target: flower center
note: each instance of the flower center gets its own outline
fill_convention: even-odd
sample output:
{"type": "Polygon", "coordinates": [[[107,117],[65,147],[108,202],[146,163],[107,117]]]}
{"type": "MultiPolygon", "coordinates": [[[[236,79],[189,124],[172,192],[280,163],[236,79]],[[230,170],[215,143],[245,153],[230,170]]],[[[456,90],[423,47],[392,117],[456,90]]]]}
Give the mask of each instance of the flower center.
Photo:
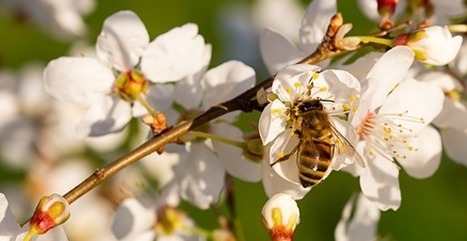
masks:
{"type": "Polygon", "coordinates": [[[410,142],[410,138],[418,137],[411,128],[400,123],[414,122],[420,124],[425,124],[423,118],[419,118],[407,115],[407,112],[395,114],[377,114],[369,111],[357,128],[357,133],[360,140],[365,140],[367,143],[367,153],[369,157],[373,156],[377,153],[383,156],[388,160],[393,161],[393,158],[398,159],[407,159],[407,153],[418,151],[418,148],[414,147],[410,142]]]}
{"type": "Polygon", "coordinates": [[[156,233],[160,235],[173,235],[176,231],[181,229],[183,226],[184,214],[178,210],[174,208],[167,206],[163,206],[157,213],[157,222],[154,228],[156,233]]]}
{"type": "Polygon", "coordinates": [[[140,71],[136,70],[128,70],[130,71],[121,72],[117,77],[113,89],[113,93],[116,93],[124,100],[132,102],[136,100],[140,99],[141,95],[145,95],[148,91],[149,83],[148,81],[140,71]]]}

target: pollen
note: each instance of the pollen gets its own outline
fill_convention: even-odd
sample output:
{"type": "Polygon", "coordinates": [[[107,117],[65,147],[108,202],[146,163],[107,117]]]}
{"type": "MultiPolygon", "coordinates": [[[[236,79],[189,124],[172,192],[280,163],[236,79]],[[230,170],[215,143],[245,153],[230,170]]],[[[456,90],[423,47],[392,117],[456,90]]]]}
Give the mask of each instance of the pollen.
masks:
{"type": "Polygon", "coordinates": [[[328,90],[329,89],[325,86],[321,87],[319,90],[320,92],[324,92],[328,90]]]}
{"type": "Polygon", "coordinates": [[[272,114],[278,116],[282,116],[283,115],[283,111],[280,109],[271,109],[272,114]]]}
{"type": "Polygon", "coordinates": [[[292,91],[290,87],[285,87],[285,91],[290,94],[292,91]]]}
{"type": "Polygon", "coordinates": [[[319,73],[315,72],[314,72],[312,76],[312,80],[314,80],[318,78],[319,78],[319,73]]]}
{"type": "Polygon", "coordinates": [[[285,153],[283,151],[279,151],[277,154],[278,158],[281,158],[285,156],[285,153]]]}
{"type": "Polygon", "coordinates": [[[295,83],[294,81],[294,86],[295,88],[299,88],[301,85],[302,84],[298,81],[296,81],[295,83]]]}
{"type": "Polygon", "coordinates": [[[344,111],[349,111],[350,109],[350,105],[348,103],[344,103],[342,107],[344,111]]]}
{"type": "Polygon", "coordinates": [[[354,102],[357,98],[355,95],[351,95],[350,98],[350,102],[354,102]]]}

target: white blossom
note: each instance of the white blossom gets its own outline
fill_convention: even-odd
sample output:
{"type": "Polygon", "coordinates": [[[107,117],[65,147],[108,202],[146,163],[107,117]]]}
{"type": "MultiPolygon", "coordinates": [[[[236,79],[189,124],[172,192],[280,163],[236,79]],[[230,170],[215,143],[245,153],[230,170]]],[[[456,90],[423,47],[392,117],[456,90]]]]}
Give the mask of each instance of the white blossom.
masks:
{"type": "Polygon", "coordinates": [[[395,40],[396,44],[400,44],[408,46],[415,52],[415,58],[420,61],[427,64],[439,66],[447,64],[453,60],[458,53],[462,43],[462,37],[458,35],[453,37],[447,26],[442,27],[440,26],[429,26],[431,27],[426,27],[407,34],[398,35],[395,40]]]}
{"type": "Polygon", "coordinates": [[[263,60],[267,68],[271,74],[274,74],[284,67],[288,65],[296,63],[304,58],[314,52],[324,37],[332,16],[337,12],[336,0],[315,0],[309,5],[305,14],[301,22],[298,34],[298,42],[294,43],[276,29],[266,28],[260,36],[260,48],[263,60]]]}
{"type": "MultiPolygon", "coordinates": [[[[270,196],[280,192],[285,192],[290,194],[297,199],[302,198],[309,188],[303,188],[300,184],[298,173],[298,168],[295,155],[292,155],[289,160],[275,163],[279,158],[291,152],[298,144],[299,140],[293,129],[298,125],[295,123],[296,117],[292,108],[305,99],[315,99],[330,100],[324,106],[327,112],[342,113],[355,110],[360,90],[360,86],[357,80],[349,72],[334,70],[325,70],[321,72],[319,67],[305,64],[287,66],[277,74],[273,82],[271,91],[277,97],[266,106],[261,115],[258,128],[261,139],[264,145],[270,145],[266,147],[266,154],[263,166],[263,175],[266,192],[270,196]],[[272,168],[275,174],[271,173],[271,168],[266,166],[276,163],[272,168]],[[278,176],[285,180],[281,181],[278,176]]],[[[331,117],[335,125],[340,119],[336,117],[331,117]]],[[[336,167],[331,164],[329,171],[336,167]]],[[[345,128],[345,123],[342,124],[343,128],[345,128]]]]}
{"type": "Polygon", "coordinates": [[[357,198],[354,196],[349,199],[343,210],[341,218],[336,227],[334,235],[336,241],[373,241],[377,240],[377,227],[380,216],[380,210],[370,201],[363,195],[359,194],[357,198]]]}
{"type": "Polygon", "coordinates": [[[89,57],[61,57],[50,62],[44,71],[46,90],[58,99],[89,107],[77,130],[83,136],[96,136],[119,131],[127,124],[132,117],[139,117],[147,113],[138,99],[145,98],[152,107],[158,109],[159,106],[170,106],[171,99],[160,100],[160,98],[172,97],[173,86],[169,85],[157,85],[149,86],[148,80],[154,83],[162,83],[178,80],[201,69],[210,57],[210,46],[204,44],[203,38],[197,34],[197,26],[193,24],[187,24],[161,35],[149,44],[149,36],[143,24],[135,13],[128,11],[121,11],[107,18],[96,44],[97,59],[89,57]]]}
{"type": "Polygon", "coordinates": [[[404,79],[413,60],[413,53],[406,47],[396,47],[385,54],[377,61],[362,84],[362,95],[360,104],[352,119],[352,124],[356,129],[359,141],[356,149],[365,157],[366,168],[358,168],[355,174],[360,176],[360,185],[363,193],[369,200],[373,202],[382,210],[399,208],[401,197],[398,179],[399,169],[394,162],[394,159],[406,170],[408,174],[418,178],[428,177],[436,170],[439,164],[441,151],[441,144],[439,135],[429,124],[441,110],[444,97],[440,89],[431,85],[411,79],[404,79]]]}
{"type": "MultiPolygon", "coordinates": [[[[22,241],[25,237],[29,230],[28,224],[21,228],[13,216],[10,209],[9,203],[4,194],[0,192],[0,240],[11,240],[22,241]]],[[[59,226],[42,235],[39,235],[31,240],[38,241],[67,241],[68,239],[62,227],[59,226]]]]}

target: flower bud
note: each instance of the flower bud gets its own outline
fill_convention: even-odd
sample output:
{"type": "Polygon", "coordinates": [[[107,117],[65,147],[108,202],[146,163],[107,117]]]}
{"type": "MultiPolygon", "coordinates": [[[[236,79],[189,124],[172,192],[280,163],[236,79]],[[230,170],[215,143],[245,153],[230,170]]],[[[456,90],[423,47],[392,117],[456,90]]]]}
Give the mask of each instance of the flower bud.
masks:
{"type": "Polygon", "coordinates": [[[293,240],[293,233],[296,226],[299,222],[299,210],[297,205],[294,199],[290,195],[281,193],[275,195],[268,200],[264,206],[262,210],[263,221],[265,225],[268,229],[271,240],[276,241],[282,241],[293,240]]]}
{"type": "Polygon", "coordinates": [[[440,66],[448,63],[454,59],[459,51],[462,43],[462,37],[458,36],[452,37],[451,33],[447,27],[435,26],[431,26],[408,33],[404,33],[396,37],[394,41],[394,45],[405,45],[411,48],[415,54],[415,58],[421,62],[432,65],[440,66]]]}
{"type": "Polygon", "coordinates": [[[378,11],[381,17],[387,14],[390,16],[391,16],[394,14],[396,7],[398,3],[398,0],[377,0],[378,7],[378,11]]]}
{"type": "Polygon", "coordinates": [[[68,200],[57,194],[51,194],[53,195],[43,197],[39,202],[30,221],[29,220],[30,229],[24,240],[27,241],[31,239],[34,235],[46,233],[49,230],[65,222],[70,216],[68,200]]]}

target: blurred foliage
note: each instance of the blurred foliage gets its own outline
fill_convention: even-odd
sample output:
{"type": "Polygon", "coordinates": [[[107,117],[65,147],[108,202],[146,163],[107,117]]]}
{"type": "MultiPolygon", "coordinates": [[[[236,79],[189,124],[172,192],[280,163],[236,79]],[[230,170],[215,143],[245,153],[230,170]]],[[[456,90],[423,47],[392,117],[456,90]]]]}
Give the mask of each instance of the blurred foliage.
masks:
{"type": "MultiPolygon", "coordinates": [[[[400,180],[403,199],[401,207],[397,212],[391,211],[383,213],[379,227],[379,233],[384,240],[465,240],[467,236],[467,169],[444,157],[439,169],[432,177],[422,180],[410,178],[401,170],[400,180]]],[[[188,22],[197,23],[205,40],[213,45],[213,59],[210,65],[215,66],[230,58],[225,55],[227,46],[222,37],[219,26],[220,8],[239,0],[208,0],[198,1],[182,0],[164,1],[160,0],[146,1],[112,0],[114,1],[98,1],[96,10],[85,19],[89,29],[84,41],[93,45],[105,18],[118,10],[129,9],[137,13],[145,24],[152,38],[173,28],[188,22]]],[[[296,231],[296,240],[333,240],[335,227],[340,218],[343,207],[352,194],[358,192],[358,180],[343,172],[335,172],[322,184],[313,189],[299,204],[301,211],[301,221],[296,231]]],[[[0,67],[5,68],[17,68],[31,61],[46,62],[54,58],[67,54],[69,44],[56,41],[32,25],[7,18],[0,18],[0,67]]],[[[247,240],[268,240],[266,231],[261,222],[261,209],[267,198],[260,183],[253,184],[235,180],[235,198],[242,230],[247,240]]],[[[337,2],[345,20],[354,23],[353,33],[362,34],[372,31],[372,25],[357,9],[354,1],[341,0],[337,2]]],[[[187,204],[183,206],[191,213],[200,226],[212,228],[216,227],[215,215],[213,211],[200,211],[187,204]]],[[[23,178],[22,174],[0,165],[0,184],[23,178]]],[[[247,126],[246,122],[256,119],[258,115],[251,116],[244,115],[242,126],[247,126]]],[[[259,79],[265,76],[263,66],[258,65],[254,68],[260,70],[259,79]]],[[[303,0],[304,7],[309,3],[303,0]]],[[[244,0],[245,4],[253,2],[244,0]]],[[[221,205],[220,210],[226,210],[221,205]]]]}

